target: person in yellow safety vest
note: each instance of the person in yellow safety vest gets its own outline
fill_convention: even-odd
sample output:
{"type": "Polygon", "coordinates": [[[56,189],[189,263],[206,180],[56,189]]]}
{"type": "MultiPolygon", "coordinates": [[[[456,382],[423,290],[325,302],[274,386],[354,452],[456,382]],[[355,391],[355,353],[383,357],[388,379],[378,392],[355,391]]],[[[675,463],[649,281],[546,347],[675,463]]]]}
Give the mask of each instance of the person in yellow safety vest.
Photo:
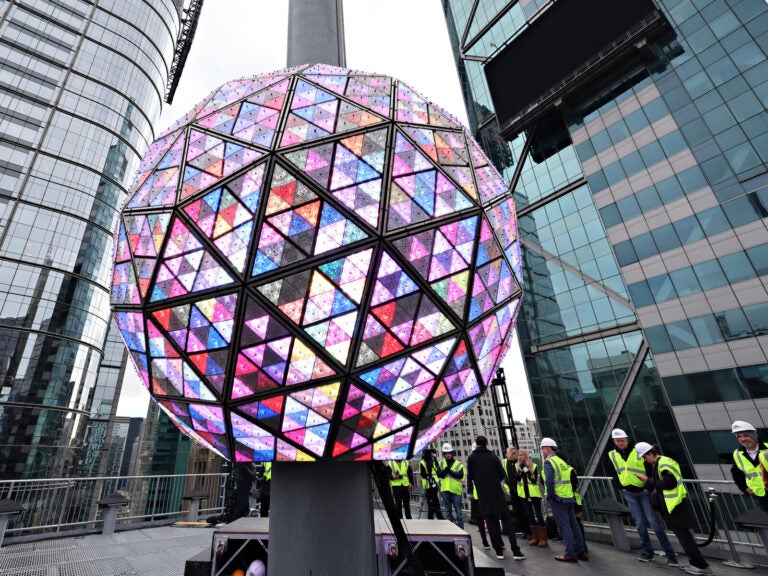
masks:
{"type": "Polygon", "coordinates": [[[428,447],[422,451],[422,458],[419,463],[419,472],[426,502],[428,509],[428,519],[443,519],[440,503],[439,494],[439,479],[437,475],[437,471],[438,465],[434,457],[434,449],[428,447]]]}
{"type": "Polygon", "coordinates": [[[533,537],[528,543],[533,546],[548,547],[548,538],[541,506],[542,494],[539,482],[539,466],[531,460],[528,451],[520,449],[517,456],[517,484],[516,488],[519,501],[528,518],[533,537]]]}
{"type": "Polygon", "coordinates": [[[768,445],[759,442],[757,430],[750,423],[743,421],[734,421],[732,425],[732,433],[735,435],[740,447],[733,451],[733,464],[731,468],[731,475],[738,488],[744,493],[754,496],[757,500],[758,504],[763,511],[768,512],[768,492],[765,485],[764,473],[768,464],[768,445]]]}
{"type": "Polygon", "coordinates": [[[523,508],[517,492],[517,448],[511,445],[506,448],[506,458],[502,459],[502,464],[505,474],[505,479],[503,486],[509,509],[502,519],[506,524],[505,530],[508,532],[513,529],[523,533],[523,539],[531,540],[533,536],[528,518],[523,508]]]}
{"type": "Polygon", "coordinates": [[[583,535],[575,514],[576,500],[571,480],[572,467],[560,456],[556,455],[557,445],[553,439],[545,437],[541,441],[541,452],[544,459],[543,474],[547,500],[564,541],[565,547],[565,553],[554,557],[557,561],[575,563],[579,560],[587,561],[589,559],[586,550],[583,535]]]}
{"type": "Polygon", "coordinates": [[[465,476],[465,467],[454,456],[454,452],[451,443],[447,442],[442,445],[443,458],[438,468],[438,476],[440,479],[440,489],[443,501],[445,515],[447,519],[456,524],[463,529],[464,525],[462,510],[462,498],[463,484],[465,476]]]}
{"type": "Polygon", "coordinates": [[[609,451],[608,458],[612,465],[612,473],[613,483],[626,502],[637,527],[637,532],[640,538],[642,552],[638,560],[644,562],[650,562],[655,558],[651,541],[648,531],[648,525],[652,528],[667,558],[668,566],[678,566],[679,562],[662,523],[658,515],[650,505],[650,494],[639,476],[647,476],[644,460],[638,455],[634,445],[624,430],[617,428],[612,431],[611,436],[616,449],[609,451]]]}
{"type": "Polygon", "coordinates": [[[259,506],[259,513],[260,517],[268,517],[270,508],[271,490],[272,462],[265,462],[262,466],[257,477],[257,483],[259,506]]]}
{"type": "Polygon", "coordinates": [[[410,507],[410,493],[413,488],[414,480],[413,473],[408,460],[389,460],[388,467],[391,487],[398,513],[398,518],[403,518],[403,510],[406,519],[412,519],[410,507]]]}
{"type": "Polygon", "coordinates": [[[672,530],[690,561],[690,565],[680,565],[679,567],[688,574],[699,575],[712,575],[707,562],[703,557],[691,531],[696,527],[696,520],[692,506],[687,498],[687,492],[682,480],[682,475],[679,464],[672,458],[660,455],[656,447],[646,442],[637,442],[635,449],[637,453],[649,466],[649,474],[640,476],[649,490],[656,492],[650,501],[659,503],[658,507],[668,528],[672,530]]]}

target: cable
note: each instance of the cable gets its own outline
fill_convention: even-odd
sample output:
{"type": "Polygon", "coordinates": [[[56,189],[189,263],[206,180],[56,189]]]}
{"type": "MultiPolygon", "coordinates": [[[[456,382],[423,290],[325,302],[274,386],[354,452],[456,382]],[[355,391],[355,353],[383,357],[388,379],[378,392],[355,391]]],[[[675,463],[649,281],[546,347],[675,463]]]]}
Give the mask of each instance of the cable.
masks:
{"type": "Polygon", "coordinates": [[[697,543],[697,547],[704,547],[710,544],[713,540],[716,532],[715,513],[715,508],[716,504],[714,500],[710,498],[709,503],[710,514],[709,521],[710,529],[708,537],[705,541],[701,543],[697,543]]]}
{"type": "Polygon", "coordinates": [[[401,520],[398,515],[393,496],[386,467],[384,463],[379,461],[373,461],[373,477],[388,519],[398,544],[398,548],[404,555],[407,563],[411,568],[414,576],[426,576],[424,569],[415,553],[409,540],[401,520]]]}

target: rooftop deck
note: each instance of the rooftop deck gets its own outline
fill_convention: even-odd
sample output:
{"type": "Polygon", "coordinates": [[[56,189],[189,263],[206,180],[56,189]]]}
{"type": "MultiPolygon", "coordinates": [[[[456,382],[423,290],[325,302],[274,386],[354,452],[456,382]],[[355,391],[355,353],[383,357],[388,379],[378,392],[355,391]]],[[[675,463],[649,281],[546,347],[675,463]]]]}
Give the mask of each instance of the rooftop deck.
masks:
{"type": "MultiPolygon", "coordinates": [[[[183,576],[185,560],[211,547],[213,528],[167,526],[120,532],[110,535],[93,535],[63,538],[4,546],[0,550],[0,576],[183,576]]],[[[562,544],[553,541],[549,548],[534,548],[523,544],[526,561],[514,561],[510,558],[498,562],[491,552],[484,552],[479,545],[476,528],[469,525],[468,530],[473,539],[475,556],[485,555],[491,563],[502,566],[508,576],[602,576],[618,574],[622,576],[662,576],[666,574],[683,574],[678,570],[668,568],[663,557],[650,564],[636,561],[637,553],[621,553],[611,545],[589,542],[590,561],[573,564],[562,564],[553,560],[553,556],[562,551],[562,544]]],[[[710,560],[711,569],[718,576],[768,576],[768,556],[764,565],[751,570],[733,568],[725,565],[719,560],[710,560]]]]}

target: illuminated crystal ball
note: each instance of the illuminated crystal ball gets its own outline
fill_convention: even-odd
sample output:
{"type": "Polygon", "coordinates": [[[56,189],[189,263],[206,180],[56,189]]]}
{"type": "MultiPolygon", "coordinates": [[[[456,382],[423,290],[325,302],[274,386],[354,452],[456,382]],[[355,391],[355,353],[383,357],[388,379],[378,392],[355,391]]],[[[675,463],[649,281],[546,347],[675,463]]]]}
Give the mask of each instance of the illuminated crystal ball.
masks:
{"type": "Polygon", "coordinates": [[[513,202],[499,174],[460,123],[405,84],[388,77],[315,64],[235,81],[222,86],[152,144],[142,163],[121,217],[115,248],[112,300],[116,320],[139,374],[155,400],[183,432],[229,459],[248,461],[342,459],[355,460],[403,459],[418,453],[460,419],[489,385],[510,341],[521,295],[521,266],[513,202]]]}

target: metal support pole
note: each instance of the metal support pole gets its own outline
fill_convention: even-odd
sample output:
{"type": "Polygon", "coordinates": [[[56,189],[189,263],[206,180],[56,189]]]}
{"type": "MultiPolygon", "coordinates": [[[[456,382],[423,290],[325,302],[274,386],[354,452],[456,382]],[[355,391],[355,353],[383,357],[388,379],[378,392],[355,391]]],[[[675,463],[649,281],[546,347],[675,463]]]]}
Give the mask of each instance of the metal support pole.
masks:
{"type": "Polygon", "coordinates": [[[346,67],[342,0],[290,0],[289,7],[288,42],[287,63],[289,67],[310,63],[319,63],[342,67],[346,67]]]}
{"type": "Polygon", "coordinates": [[[370,464],[365,462],[320,461],[312,463],[274,462],[272,471],[268,576],[323,574],[338,576],[358,576],[376,573],[376,555],[371,488],[370,464]]]}
{"type": "Polygon", "coordinates": [[[722,526],[732,555],[733,560],[727,560],[722,563],[726,565],[737,568],[752,569],[755,567],[749,563],[741,562],[739,557],[721,510],[718,504],[718,495],[714,487],[708,487],[709,496],[709,500],[714,506],[716,522],[722,526]]]}

